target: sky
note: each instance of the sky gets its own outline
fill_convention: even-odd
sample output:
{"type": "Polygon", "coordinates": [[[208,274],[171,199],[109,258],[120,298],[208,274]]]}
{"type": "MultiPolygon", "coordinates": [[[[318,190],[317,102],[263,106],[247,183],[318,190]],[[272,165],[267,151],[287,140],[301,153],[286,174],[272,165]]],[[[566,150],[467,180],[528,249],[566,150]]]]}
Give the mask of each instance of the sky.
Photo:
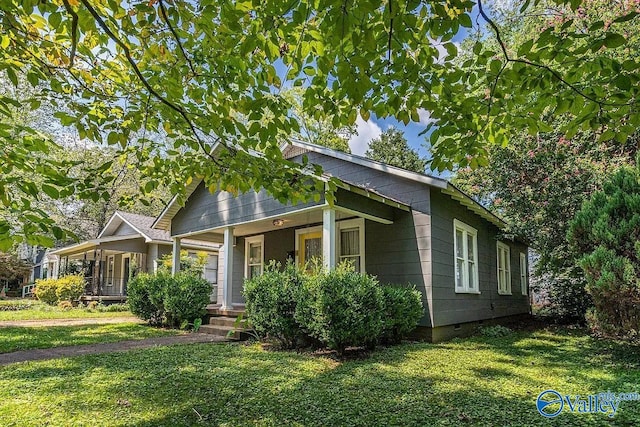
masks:
{"type": "MultiPolygon", "coordinates": [[[[423,157],[430,157],[428,147],[426,144],[425,135],[419,136],[429,122],[429,112],[425,110],[418,111],[420,119],[420,123],[411,122],[407,125],[392,118],[380,119],[372,115],[366,122],[359,116],[356,122],[357,129],[357,134],[353,135],[349,141],[350,148],[353,154],[363,155],[367,149],[370,141],[380,136],[381,133],[390,127],[394,127],[402,131],[410,146],[417,151],[423,157]]],[[[453,42],[459,46],[463,39],[469,34],[469,30],[462,27],[458,34],[453,38],[453,42]]],[[[472,15],[472,21],[475,25],[478,16],[477,9],[474,8],[472,15]]]]}

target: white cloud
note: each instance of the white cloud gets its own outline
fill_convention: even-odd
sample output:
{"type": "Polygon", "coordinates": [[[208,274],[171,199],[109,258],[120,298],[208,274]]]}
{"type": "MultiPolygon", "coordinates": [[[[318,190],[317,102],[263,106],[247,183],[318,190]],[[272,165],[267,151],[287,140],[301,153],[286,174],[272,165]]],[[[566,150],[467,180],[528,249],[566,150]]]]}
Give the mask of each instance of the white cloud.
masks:
{"type": "Polygon", "coordinates": [[[431,118],[430,111],[421,108],[417,110],[419,117],[419,123],[425,126],[435,121],[435,120],[431,118]]]}
{"type": "Polygon", "coordinates": [[[356,121],[356,132],[349,140],[349,145],[352,153],[356,155],[364,155],[368,147],[371,140],[377,138],[381,135],[382,131],[379,125],[370,119],[365,122],[359,115],[356,121]]]}

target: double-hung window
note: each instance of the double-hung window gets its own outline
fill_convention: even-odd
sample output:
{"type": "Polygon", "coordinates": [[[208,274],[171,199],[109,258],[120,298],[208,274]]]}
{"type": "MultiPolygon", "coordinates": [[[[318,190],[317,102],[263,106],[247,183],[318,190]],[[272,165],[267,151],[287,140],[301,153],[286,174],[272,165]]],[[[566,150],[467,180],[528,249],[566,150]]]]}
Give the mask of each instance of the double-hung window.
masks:
{"type": "Polygon", "coordinates": [[[477,230],[474,228],[458,220],[454,220],[454,243],[455,265],[455,291],[459,293],[479,293],[478,277],[477,230]]]}
{"type": "Polygon", "coordinates": [[[245,278],[250,279],[262,275],[264,263],[264,253],[263,249],[264,245],[264,235],[252,237],[245,239],[245,278]]]}
{"type": "Polygon", "coordinates": [[[340,263],[346,261],[351,263],[357,272],[364,273],[364,218],[342,221],[337,224],[339,230],[338,241],[338,254],[340,263]]]}
{"type": "Polygon", "coordinates": [[[526,254],[524,253],[520,253],[520,277],[521,291],[522,295],[528,295],[527,274],[528,270],[527,269],[527,261],[526,254]]]}
{"type": "Polygon", "coordinates": [[[510,254],[510,248],[502,242],[497,242],[497,260],[498,282],[498,293],[501,294],[507,295],[511,294],[511,277],[510,254]]]}

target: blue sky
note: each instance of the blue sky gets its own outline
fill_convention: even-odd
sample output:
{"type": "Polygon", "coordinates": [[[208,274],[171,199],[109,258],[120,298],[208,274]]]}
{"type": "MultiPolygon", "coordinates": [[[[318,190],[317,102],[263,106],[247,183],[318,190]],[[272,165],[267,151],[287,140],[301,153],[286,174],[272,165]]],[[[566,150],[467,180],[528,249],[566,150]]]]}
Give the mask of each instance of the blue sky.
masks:
{"type": "MultiPolygon", "coordinates": [[[[358,117],[357,126],[358,135],[354,135],[349,142],[352,153],[362,155],[366,149],[370,140],[379,136],[381,132],[392,126],[403,131],[406,138],[410,146],[419,152],[422,157],[429,157],[428,147],[426,145],[425,135],[419,136],[419,133],[424,130],[429,118],[427,111],[421,111],[420,116],[421,120],[420,123],[411,122],[407,125],[392,118],[380,119],[373,116],[366,122],[358,117]]],[[[462,28],[459,32],[452,40],[458,44],[468,35],[470,30],[462,28]]],[[[472,13],[472,22],[476,25],[478,13],[475,7],[472,13]]]]}

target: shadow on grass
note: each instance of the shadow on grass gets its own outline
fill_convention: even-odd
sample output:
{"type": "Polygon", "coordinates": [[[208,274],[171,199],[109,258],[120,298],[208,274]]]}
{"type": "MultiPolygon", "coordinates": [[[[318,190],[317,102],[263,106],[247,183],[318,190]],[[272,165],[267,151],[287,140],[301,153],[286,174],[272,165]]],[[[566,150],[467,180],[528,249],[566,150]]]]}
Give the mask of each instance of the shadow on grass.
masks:
{"type": "Polygon", "coordinates": [[[134,323],[121,323],[117,324],[104,324],[73,326],[35,327],[0,327],[0,353],[7,353],[22,350],[37,349],[111,342],[174,335],[178,332],[149,327],[134,323]]]}
{"type": "MultiPolygon", "coordinates": [[[[369,359],[342,362],[288,352],[265,352],[260,347],[232,344],[176,346],[13,366],[0,371],[0,400],[9,414],[16,403],[11,401],[12,392],[20,390],[33,403],[31,411],[47,413],[51,425],[81,424],[138,426],[297,425],[311,426],[332,425],[368,426],[385,425],[420,426],[438,425],[506,426],[549,425],[572,426],[613,425],[638,425],[640,405],[630,401],[612,423],[605,415],[577,415],[565,413],[552,420],[545,419],[535,410],[535,400],[539,391],[556,386],[547,382],[557,376],[558,386],[582,388],[586,394],[607,385],[611,391],[622,391],[626,381],[639,381],[638,370],[630,372],[617,364],[635,356],[630,348],[613,343],[600,343],[580,335],[540,331],[532,333],[518,333],[499,339],[475,338],[442,344],[410,344],[375,351],[369,359]],[[593,363],[593,350],[613,365],[604,369],[593,363]]],[[[7,420],[0,405],[0,424],[7,420]]],[[[12,421],[20,422],[19,413],[14,412],[12,421]]]]}

